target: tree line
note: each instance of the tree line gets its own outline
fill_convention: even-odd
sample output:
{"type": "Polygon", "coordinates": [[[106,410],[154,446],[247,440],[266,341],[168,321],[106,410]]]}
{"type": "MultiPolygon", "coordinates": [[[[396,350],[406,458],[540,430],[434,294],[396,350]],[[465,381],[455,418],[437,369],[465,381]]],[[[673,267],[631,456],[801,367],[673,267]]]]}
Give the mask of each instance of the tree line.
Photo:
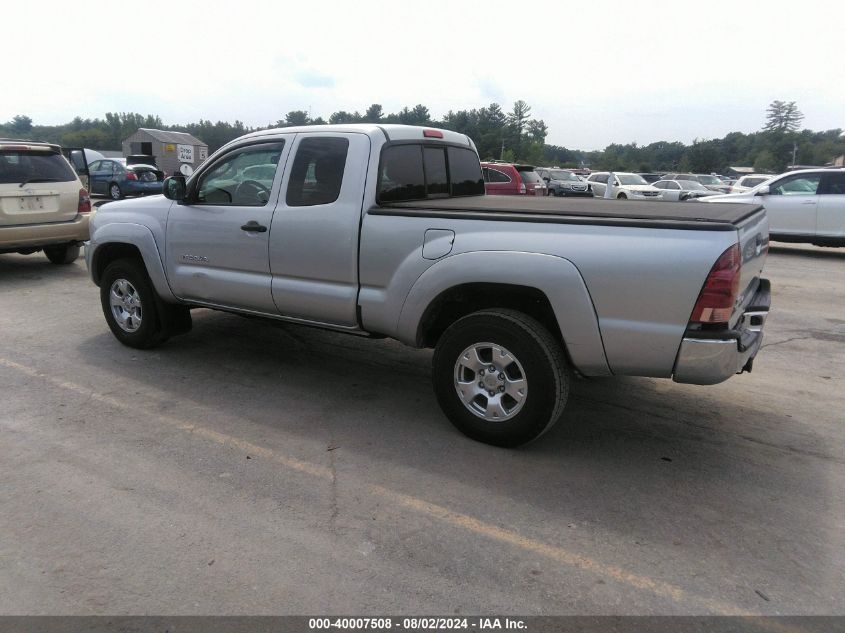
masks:
{"type": "Polygon", "coordinates": [[[211,153],[232,139],[252,131],[269,128],[332,123],[396,123],[444,128],[467,134],[476,144],[482,159],[499,159],[530,164],[646,172],[661,171],[723,172],[731,165],[753,166],[757,172],[780,172],[790,164],[823,165],[845,152],[845,140],[842,129],[819,131],[800,129],[803,115],[794,102],[773,101],[766,109],[763,128],[753,133],[731,132],[722,138],[694,141],[689,145],[676,141],[659,141],[646,145],[614,143],[599,151],[585,151],[547,143],[548,128],[544,121],[533,117],[530,105],[519,99],[507,112],[497,102],[485,107],[447,112],[441,119],[433,118],[427,106],[420,104],[392,113],[385,113],[381,105],[374,103],[363,112],[338,110],[325,119],[302,110],[294,110],[264,127],[250,127],[237,120],[233,123],[206,120],[180,125],[165,125],[159,116],[134,113],[106,113],[104,118],[86,119],[77,117],[67,124],[51,126],[37,125],[27,115],[19,115],[0,125],[0,136],[34,139],[69,146],[105,150],[119,150],[123,141],[140,127],[188,132],[207,143],[211,153]]]}

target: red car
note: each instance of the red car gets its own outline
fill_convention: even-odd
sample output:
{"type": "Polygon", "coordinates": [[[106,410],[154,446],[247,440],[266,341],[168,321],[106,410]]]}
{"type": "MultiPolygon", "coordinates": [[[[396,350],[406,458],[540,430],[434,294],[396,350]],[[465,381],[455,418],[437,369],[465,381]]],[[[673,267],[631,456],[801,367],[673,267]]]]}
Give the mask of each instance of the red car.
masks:
{"type": "Polygon", "coordinates": [[[548,195],[547,185],[534,170],[535,166],[498,162],[481,162],[485,186],[485,192],[489,195],[531,195],[544,196],[548,195]]]}

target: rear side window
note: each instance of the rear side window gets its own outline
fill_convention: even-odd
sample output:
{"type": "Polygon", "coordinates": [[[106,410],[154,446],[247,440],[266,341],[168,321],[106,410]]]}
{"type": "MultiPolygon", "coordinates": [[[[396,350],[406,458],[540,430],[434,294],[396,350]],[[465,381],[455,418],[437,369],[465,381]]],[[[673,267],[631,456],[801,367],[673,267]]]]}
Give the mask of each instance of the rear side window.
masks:
{"type": "Polygon", "coordinates": [[[495,169],[489,169],[489,182],[494,183],[506,183],[511,182],[510,177],[506,174],[502,172],[495,169]]]}
{"type": "Polygon", "coordinates": [[[78,177],[64,158],[58,153],[20,150],[6,150],[0,149],[0,184],[7,184],[28,182],[72,182],[78,177]]]}
{"type": "Polygon", "coordinates": [[[315,137],[303,139],[300,144],[292,168],[286,196],[287,206],[313,206],[333,203],[339,198],[349,145],[348,139],[335,137],[315,137]]]}
{"type": "MultiPolygon", "coordinates": [[[[386,147],[382,153],[379,174],[378,201],[389,202],[451,196],[480,195],[484,193],[484,181],[477,155],[468,149],[438,145],[404,144],[386,147]]],[[[489,173],[493,182],[492,169],[489,173]]]]}
{"type": "Polygon", "coordinates": [[[845,194],[845,173],[837,173],[836,172],[828,174],[827,190],[824,193],[830,194],[841,195],[845,194]]]}

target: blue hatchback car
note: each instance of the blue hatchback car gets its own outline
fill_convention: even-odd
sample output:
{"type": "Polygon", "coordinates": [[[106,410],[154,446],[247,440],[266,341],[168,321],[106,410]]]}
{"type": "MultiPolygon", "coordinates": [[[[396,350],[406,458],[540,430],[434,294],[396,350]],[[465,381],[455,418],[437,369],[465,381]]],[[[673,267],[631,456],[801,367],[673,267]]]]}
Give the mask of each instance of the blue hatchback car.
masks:
{"type": "Polygon", "coordinates": [[[105,159],[93,162],[89,166],[89,173],[90,193],[107,196],[114,200],[118,200],[128,195],[145,195],[158,194],[162,193],[163,173],[154,166],[139,164],[126,166],[117,161],[105,159]]]}

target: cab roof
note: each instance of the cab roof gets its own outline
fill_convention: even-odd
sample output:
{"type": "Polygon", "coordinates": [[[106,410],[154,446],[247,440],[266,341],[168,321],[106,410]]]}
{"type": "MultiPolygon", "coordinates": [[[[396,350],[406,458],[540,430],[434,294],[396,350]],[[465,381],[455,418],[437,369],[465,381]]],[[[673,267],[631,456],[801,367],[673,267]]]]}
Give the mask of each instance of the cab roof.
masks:
{"type": "Polygon", "coordinates": [[[296,126],[263,130],[255,132],[239,137],[236,141],[252,138],[260,138],[285,133],[343,132],[350,133],[361,133],[388,141],[427,140],[440,140],[467,146],[475,150],[475,145],[467,135],[449,130],[432,127],[391,124],[358,123],[360,124],[337,124],[296,126]],[[439,133],[437,136],[427,136],[425,132],[439,133]]]}

